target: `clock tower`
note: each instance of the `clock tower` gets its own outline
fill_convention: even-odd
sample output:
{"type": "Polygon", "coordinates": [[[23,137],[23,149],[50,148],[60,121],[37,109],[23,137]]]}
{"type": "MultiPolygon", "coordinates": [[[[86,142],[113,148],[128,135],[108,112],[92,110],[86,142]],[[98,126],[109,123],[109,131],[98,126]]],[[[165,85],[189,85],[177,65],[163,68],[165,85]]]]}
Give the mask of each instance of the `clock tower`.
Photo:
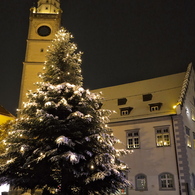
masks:
{"type": "Polygon", "coordinates": [[[53,39],[56,32],[60,27],[61,23],[61,14],[62,12],[60,8],[60,0],[39,0],[36,7],[32,7],[30,10],[29,28],[27,42],[25,60],[23,64],[23,69],[21,85],[20,93],[19,108],[23,107],[22,106],[22,102],[26,101],[26,93],[28,90],[32,90],[36,89],[35,82],[39,81],[38,74],[42,73],[47,48],[50,44],[52,39],[53,39]]]}

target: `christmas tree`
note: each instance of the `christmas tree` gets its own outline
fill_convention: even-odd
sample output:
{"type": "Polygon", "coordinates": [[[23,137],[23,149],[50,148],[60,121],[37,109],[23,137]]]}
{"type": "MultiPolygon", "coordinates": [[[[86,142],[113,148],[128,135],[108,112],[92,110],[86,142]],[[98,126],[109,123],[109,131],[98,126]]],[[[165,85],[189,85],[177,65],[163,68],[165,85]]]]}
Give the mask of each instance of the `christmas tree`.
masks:
{"type": "Polygon", "coordinates": [[[55,38],[48,50],[44,70],[44,74],[40,75],[42,81],[37,84],[37,90],[28,92],[28,101],[24,103],[24,107],[21,109],[15,123],[9,131],[9,134],[6,140],[6,152],[0,157],[6,159],[6,163],[1,165],[0,176],[0,183],[9,183],[24,190],[41,188],[47,190],[60,188],[60,194],[66,195],[86,195],[90,194],[105,195],[116,193],[119,189],[127,187],[130,183],[126,180],[124,171],[129,168],[118,158],[123,154],[127,154],[127,150],[117,150],[113,145],[119,141],[112,134],[111,130],[107,125],[111,111],[101,108],[102,104],[102,99],[101,94],[94,94],[82,87],[81,60],[82,53],[77,51],[76,45],[71,40],[73,36],[62,27],[56,34],[55,38]]]}

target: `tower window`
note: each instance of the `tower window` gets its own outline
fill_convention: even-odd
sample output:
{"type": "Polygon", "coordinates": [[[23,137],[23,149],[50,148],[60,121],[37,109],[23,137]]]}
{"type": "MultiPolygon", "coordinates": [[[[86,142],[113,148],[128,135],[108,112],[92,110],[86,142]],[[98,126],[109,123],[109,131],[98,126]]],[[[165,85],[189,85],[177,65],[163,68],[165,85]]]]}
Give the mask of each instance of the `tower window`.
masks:
{"type": "Polygon", "coordinates": [[[44,52],[44,49],[42,48],[41,47],[40,52],[44,52]]]}
{"type": "Polygon", "coordinates": [[[45,7],[46,10],[48,10],[48,7],[45,7]]]}
{"type": "Polygon", "coordinates": [[[131,111],[133,108],[131,107],[126,107],[124,108],[120,108],[120,112],[121,116],[128,115],[129,115],[131,111]]]}
{"type": "Polygon", "coordinates": [[[150,108],[150,112],[157,111],[161,109],[162,103],[155,103],[153,104],[149,104],[150,108]]]}

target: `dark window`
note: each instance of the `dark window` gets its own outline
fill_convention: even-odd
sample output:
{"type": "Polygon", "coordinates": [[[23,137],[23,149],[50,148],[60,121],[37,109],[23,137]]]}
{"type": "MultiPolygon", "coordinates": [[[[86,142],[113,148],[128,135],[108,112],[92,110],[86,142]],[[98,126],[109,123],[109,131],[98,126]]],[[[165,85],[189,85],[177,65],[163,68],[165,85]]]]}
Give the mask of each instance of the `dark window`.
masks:
{"type": "Polygon", "coordinates": [[[136,190],[143,191],[147,190],[147,180],[146,175],[142,174],[139,174],[135,176],[136,186],[136,190]]]}
{"type": "Polygon", "coordinates": [[[147,94],[143,95],[143,101],[148,101],[152,100],[152,94],[147,94]]]}
{"type": "Polygon", "coordinates": [[[195,189],[195,176],[193,172],[192,175],[192,188],[195,189]]]}
{"type": "Polygon", "coordinates": [[[127,101],[127,99],[125,98],[121,98],[119,99],[118,100],[118,105],[125,105],[127,101]]]}
{"type": "Polygon", "coordinates": [[[163,173],[159,175],[159,184],[160,190],[173,190],[174,188],[174,176],[172,174],[168,173],[163,173]]]}

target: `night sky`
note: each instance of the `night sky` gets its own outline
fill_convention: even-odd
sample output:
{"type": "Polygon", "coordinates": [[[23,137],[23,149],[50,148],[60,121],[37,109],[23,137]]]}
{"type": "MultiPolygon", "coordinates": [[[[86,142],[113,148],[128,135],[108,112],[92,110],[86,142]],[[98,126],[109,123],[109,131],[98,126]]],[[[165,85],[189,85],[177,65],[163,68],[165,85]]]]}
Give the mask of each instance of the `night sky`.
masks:
{"type": "MultiPolygon", "coordinates": [[[[61,0],[61,7],[63,10],[62,21],[62,25],[74,35],[74,41],[78,46],[79,50],[84,51],[82,68],[83,72],[85,88],[94,89],[127,83],[152,78],[181,72],[186,71],[187,65],[191,62],[195,63],[195,0],[94,0],[61,0]]],[[[21,76],[23,63],[25,55],[26,42],[28,30],[29,8],[36,4],[37,0],[1,0],[0,6],[1,10],[0,15],[0,23],[1,27],[0,34],[0,61],[1,65],[0,74],[0,104],[13,114],[18,106],[21,76]]]]}

